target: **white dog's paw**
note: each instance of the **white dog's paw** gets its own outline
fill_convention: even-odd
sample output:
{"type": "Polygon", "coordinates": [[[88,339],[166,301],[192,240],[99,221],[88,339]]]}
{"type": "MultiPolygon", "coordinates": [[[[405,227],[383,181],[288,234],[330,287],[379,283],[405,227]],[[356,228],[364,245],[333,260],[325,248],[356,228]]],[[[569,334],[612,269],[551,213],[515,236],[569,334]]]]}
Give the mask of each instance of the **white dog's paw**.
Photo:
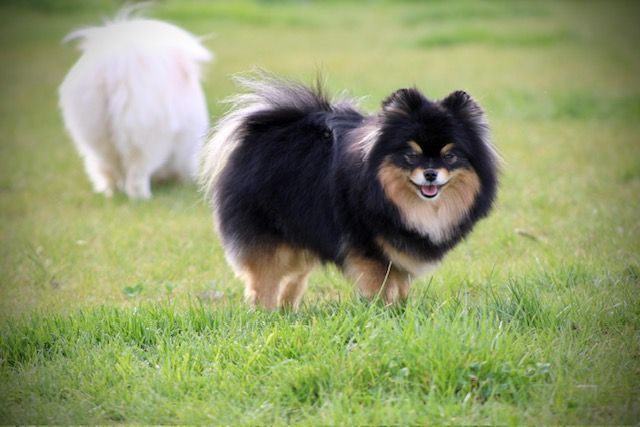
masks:
{"type": "Polygon", "coordinates": [[[152,195],[150,185],[150,177],[131,176],[127,178],[124,189],[127,196],[131,199],[142,200],[146,200],[151,199],[152,195]]]}
{"type": "Polygon", "coordinates": [[[107,188],[95,189],[94,188],[94,192],[98,194],[102,194],[104,197],[108,198],[112,198],[114,194],[114,189],[109,187],[105,187],[107,188]]]}

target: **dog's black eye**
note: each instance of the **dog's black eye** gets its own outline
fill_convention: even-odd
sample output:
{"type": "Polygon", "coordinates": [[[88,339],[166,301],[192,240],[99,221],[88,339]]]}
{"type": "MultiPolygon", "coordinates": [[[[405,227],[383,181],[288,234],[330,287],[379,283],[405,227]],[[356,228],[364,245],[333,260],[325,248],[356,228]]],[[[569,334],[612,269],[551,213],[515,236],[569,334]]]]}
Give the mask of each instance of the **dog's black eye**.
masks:
{"type": "Polygon", "coordinates": [[[404,155],[407,162],[411,163],[415,162],[418,158],[418,154],[412,151],[404,155]]]}
{"type": "Polygon", "coordinates": [[[332,134],[330,130],[324,130],[323,134],[322,135],[324,139],[328,141],[332,139],[332,134]]]}
{"type": "Polygon", "coordinates": [[[443,159],[444,159],[446,163],[450,164],[450,165],[455,163],[458,159],[456,155],[453,153],[450,152],[443,155],[443,159]]]}

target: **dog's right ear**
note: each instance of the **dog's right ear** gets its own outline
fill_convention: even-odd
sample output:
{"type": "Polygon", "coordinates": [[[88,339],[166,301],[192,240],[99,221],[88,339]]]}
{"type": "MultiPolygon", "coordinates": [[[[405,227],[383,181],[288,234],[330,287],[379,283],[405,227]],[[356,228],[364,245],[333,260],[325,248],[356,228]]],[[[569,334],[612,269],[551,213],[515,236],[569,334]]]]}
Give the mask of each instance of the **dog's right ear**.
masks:
{"type": "Polygon", "coordinates": [[[382,102],[383,112],[407,114],[407,115],[419,110],[426,100],[422,94],[415,88],[402,88],[393,93],[382,102]]]}

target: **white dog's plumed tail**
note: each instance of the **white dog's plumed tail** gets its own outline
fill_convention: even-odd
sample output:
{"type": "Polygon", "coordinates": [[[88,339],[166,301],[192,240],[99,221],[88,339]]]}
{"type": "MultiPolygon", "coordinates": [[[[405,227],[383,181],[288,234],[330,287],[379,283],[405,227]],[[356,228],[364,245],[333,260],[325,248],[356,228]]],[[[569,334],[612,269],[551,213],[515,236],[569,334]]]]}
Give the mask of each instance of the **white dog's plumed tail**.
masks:
{"type": "Polygon", "coordinates": [[[114,18],[103,25],[78,29],[67,36],[65,41],[75,41],[82,55],[66,76],[59,90],[61,108],[65,124],[78,150],[84,159],[86,170],[93,184],[95,191],[109,195],[119,188],[132,198],[150,198],[150,179],[163,179],[175,176],[185,179],[194,179],[197,173],[198,154],[209,124],[207,108],[201,85],[201,64],[213,60],[213,54],[203,46],[199,38],[176,26],[165,22],[134,16],[137,6],[124,9],[114,18]]]}
{"type": "Polygon", "coordinates": [[[125,8],[112,19],[105,22],[103,26],[86,27],[75,30],[64,37],[63,42],[77,42],[77,48],[86,54],[103,55],[113,52],[122,52],[128,49],[141,49],[151,52],[158,49],[174,49],[196,63],[204,63],[212,61],[214,57],[213,53],[203,46],[199,38],[176,26],[165,22],[138,17],[129,12],[129,8],[125,8]]]}

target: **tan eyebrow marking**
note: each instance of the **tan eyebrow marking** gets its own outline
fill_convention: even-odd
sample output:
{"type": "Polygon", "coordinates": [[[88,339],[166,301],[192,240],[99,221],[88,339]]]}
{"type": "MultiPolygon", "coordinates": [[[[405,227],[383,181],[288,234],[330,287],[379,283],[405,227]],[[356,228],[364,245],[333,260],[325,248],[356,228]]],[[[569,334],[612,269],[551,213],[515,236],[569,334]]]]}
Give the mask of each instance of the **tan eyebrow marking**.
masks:
{"type": "Polygon", "coordinates": [[[449,143],[442,148],[440,152],[441,154],[445,154],[453,149],[455,145],[454,143],[449,143]]]}
{"type": "Polygon", "coordinates": [[[411,141],[408,141],[409,146],[417,153],[419,154],[423,154],[423,151],[421,147],[414,141],[410,140],[411,141]]]}

